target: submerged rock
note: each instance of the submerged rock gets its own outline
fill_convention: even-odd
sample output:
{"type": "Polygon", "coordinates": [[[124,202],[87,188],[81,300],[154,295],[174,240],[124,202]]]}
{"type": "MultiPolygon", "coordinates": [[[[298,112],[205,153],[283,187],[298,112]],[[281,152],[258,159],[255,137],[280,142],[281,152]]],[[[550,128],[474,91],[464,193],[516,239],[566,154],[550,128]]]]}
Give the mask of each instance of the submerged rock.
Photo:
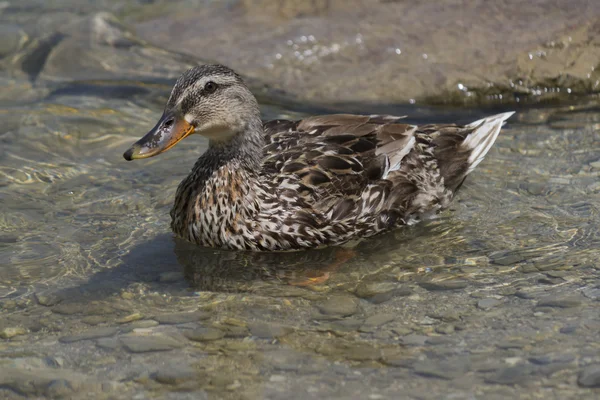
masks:
{"type": "Polygon", "coordinates": [[[232,7],[229,3],[215,2],[205,7],[174,14],[163,13],[136,24],[136,33],[160,46],[216,60],[312,101],[338,102],[501,103],[543,99],[566,99],[599,91],[600,38],[600,3],[583,0],[572,0],[567,8],[562,0],[537,0],[524,3],[518,0],[457,3],[450,0],[427,2],[340,0],[310,2],[266,0],[245,0],[232,7]],[[215,36],[225,45],[214,45],[215,36]],[[259,25],[261,35],[254,34],[259,25]]]}

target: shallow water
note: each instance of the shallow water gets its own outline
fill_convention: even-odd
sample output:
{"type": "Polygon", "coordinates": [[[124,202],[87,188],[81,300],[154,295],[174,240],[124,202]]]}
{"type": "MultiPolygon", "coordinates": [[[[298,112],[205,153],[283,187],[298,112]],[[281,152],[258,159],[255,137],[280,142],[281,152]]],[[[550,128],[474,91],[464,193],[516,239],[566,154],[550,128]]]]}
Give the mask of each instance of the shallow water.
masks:
{"type": "MultiPolygon", "coordinates": [[[[594,398],[598,396],[600,351],[597,332],[600,328],[599,202],[600,198],[600,107],[593,105],[522,109],[509,121],[491,152],[466,182],[452,206],[436,220],[360,242],[351,252],[338,249],[280,254],[260,254],[201,249],[172,238],[168,214],[176,187],[206,146],[204,139],[193,136],[160,157],[128,163],[122,159],[123,150],[155,124],[170,88],[165,82],[95,81],[62,86],[17,75],[6,69],[2,78],[0,145],[0,397],[139,398],[350,398],[355,399],[416,398],[594,398]]],[[[469,121],[500,110],[464,110],[354,104],[346,110],[410,114],[410,122],[469,121]]],[[[294,118],[320,110],[307,105],[279,107],[265,97],[264,118],[294,118]]]]}

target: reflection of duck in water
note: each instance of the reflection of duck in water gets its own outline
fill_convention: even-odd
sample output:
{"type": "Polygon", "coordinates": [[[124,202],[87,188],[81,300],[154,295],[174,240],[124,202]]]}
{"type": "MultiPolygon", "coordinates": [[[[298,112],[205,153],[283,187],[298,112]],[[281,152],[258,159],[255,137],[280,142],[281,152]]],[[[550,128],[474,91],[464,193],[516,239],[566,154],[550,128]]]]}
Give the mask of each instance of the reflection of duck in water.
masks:
{"type": "Polygon", "coordinates": [[[171,213],[173,230],[179,236],[199,245],[242,250],[290,250],[342,244],[350,240],[366,237],[401,226],[414,223],[447,207],[463,180],[479,163],[492,146],[504,122],[512,113],[498,114],[461,127],[453,124],[415,126],[402,123],[400,117],[384,116],[337,115],[316,116],[299,121],[278,120],[262,123],[256,99],[235,72],[221,65],[203,65],[189,70],[178,79],[161,119],[151,131],[125,152],[124,157],[129,160],[154,156],[170,148],[194,131],[210,139],[210,147],[197,161],[190,174],[179,186],[171,213]]]}
{"type": "Polygon", "coordinates": [[[330,275],[354,254],[349,250],[331,247],[303,252],[260,252],[220,250],[201,248],[183,240],[175,238],[175,252],[179,264],[183,266],[186,279],[197,289],[212,291],[247,291],[256,285],[258,281],[278,282],[295,286],[306,286],[321,283],[329,279],[330,275]]]}

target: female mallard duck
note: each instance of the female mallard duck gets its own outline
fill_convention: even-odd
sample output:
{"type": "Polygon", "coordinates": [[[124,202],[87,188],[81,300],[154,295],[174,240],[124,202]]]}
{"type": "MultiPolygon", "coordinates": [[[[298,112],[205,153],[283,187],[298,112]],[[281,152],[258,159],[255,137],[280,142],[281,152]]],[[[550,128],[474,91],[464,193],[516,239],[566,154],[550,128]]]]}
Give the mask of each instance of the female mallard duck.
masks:
{"type": "Polygon", "coordinates": [[[188,70],[176,82],[161,119],[153,129],[123,154],[126,160],[151,157],[167,150],[192,133],[198,133],[210,139],[208,150],[200,156],[188,177],[179,184],[171,214],[173,231],[179,236],[199,245],[235,249],[270,251],[312,248],[327,245],[338,245],[353,239],[368,237],[404,225],[410,225],[447,207],[466,176],[480,163],[495,141],[503,123],[513,112],[499,114],[462,126],[452,124],[418,126],[401,123],[401,117],[378,115],[327,115],[310,117],[300,121],[276,120],[263,123],[256,99],[234,71],[222,65],[202,65],[188,70]]]}

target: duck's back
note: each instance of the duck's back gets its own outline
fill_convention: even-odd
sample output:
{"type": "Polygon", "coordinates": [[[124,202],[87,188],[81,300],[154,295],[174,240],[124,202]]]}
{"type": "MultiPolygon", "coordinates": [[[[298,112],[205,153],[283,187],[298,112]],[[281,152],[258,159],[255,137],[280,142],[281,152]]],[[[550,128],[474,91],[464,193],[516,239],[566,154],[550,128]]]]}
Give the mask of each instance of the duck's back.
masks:
{"type": "Polygon", "coordinates": [[[325,232],[325,245],[347,241],[355,237],[364,237],[405,224],[411,224],[446,207],[466,176],[483,158],[495,140],[503,123],[513,113],[506,113],[490,117],[465,126],[451,124],[418,126],[402,123],[402,117],[384,116],[333,115],[311,117],[300,121],[275,120],[265,123],[266,144],[262,173],[263,181],[268,181],[277,198],[294,200],[286,205],[301,211],[297,222],[292,215],[287,215],[284,224],[303,224],[325,232]]]}

